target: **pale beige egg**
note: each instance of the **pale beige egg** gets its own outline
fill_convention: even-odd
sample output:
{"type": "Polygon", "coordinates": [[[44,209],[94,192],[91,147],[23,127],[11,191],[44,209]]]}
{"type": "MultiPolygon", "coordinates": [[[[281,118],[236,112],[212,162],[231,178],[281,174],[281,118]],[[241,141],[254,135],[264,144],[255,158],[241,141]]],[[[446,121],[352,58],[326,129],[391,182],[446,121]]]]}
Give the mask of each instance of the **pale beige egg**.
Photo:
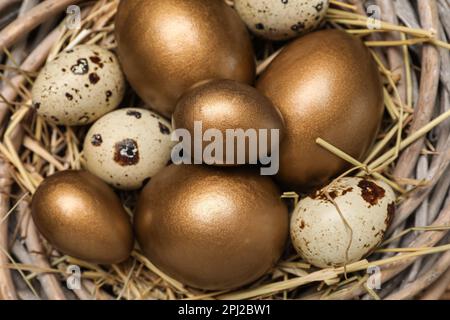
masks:
{"type": "Polygon", "coordinates": [[[311,194],[300,201],[296,207],[291,218],[290,232],[293,245],[303,259],[316,266],[322,268],[340,266],[358,261],[372,252],[381,242],[395,212],[395,195],[391,187],[384,182],[363,178],[350,177],[340,179],[326,187],[311,194]]]}
{"type": "Polygon", "coordinates": [[[117,107],[123,98],[125,87],[125,80],[116,56],[108,50],[96,45],[80,45],[59,54],[44,66],[37,78],[32,89],[32,96],[33,106],[44,119],[59,125],[82,125],[89,124],[117,107]]]}
{"type": "Polygon", "coordinates": [[[133,108],[126,108],[117,110],[107,114],[94,123],[88,132],[84,142],[84,157],[86,169],[110,184],[119,189],[129,190],[141,187],[145,181],[149,179],[169,163],[171,150],[173,143],[170,138],[172,129],[168,121],[155,113],[145,109],[133,108]]]}
{"type": "Polygon", "coordinates": [[[323,20],[327,11],[329,4],[329,0],[235,0],[234,4],[237,11],[252,32],[259,36],[272,40],[286,40],[301,35],[318,27],[323,20]]]}

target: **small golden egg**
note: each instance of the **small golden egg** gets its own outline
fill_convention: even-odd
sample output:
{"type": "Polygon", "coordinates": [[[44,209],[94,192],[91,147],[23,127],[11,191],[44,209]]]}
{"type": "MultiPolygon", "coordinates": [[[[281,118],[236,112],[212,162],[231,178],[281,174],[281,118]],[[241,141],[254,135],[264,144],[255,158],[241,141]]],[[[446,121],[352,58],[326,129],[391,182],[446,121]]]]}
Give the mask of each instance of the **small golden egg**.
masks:
{"type": "Polygon", "coordinates": [[[100,179],[86,171],[73,171],[69,170],[56,173],[45,179],[40,185],[33,196],[31,208],[34,222],[41,233],[51,244],[64,253],[74,257],[94,263],[109,264],[121,262],[128,258],[134,243],[132,227],[127,214],[122,206],[118,197],[110,187],[100,179]]]}
{"type": "MultiPolygon", "coordinates": [[[[204,136],[209,130],[218,130],[216,139],[220,139],[220,150],[223,155],[218,157],[217,153],[213,153],[213,163],[207,163],[217,165],[224,164],[233,165],[250,163],[252,156],[255,163],[259,158],[259,151],[263,148],[267,150],[264,154],[270,155],[272,151],[272,137],[274,148],[278,149],[279,143],[283,136],[284,130],[284,122],[280,112],[273,105],[271,101],[251,86],[230,80],[212,80],[196,85],[184,94],[178,102],[172,118],[172,122],[175,129],[185,128],[190,132],[191,157],[195,154],[196,125],[204,136]],[[227,160],[227,145],[233,153],[227,160]],[[241,156],[243,161],[238,161],[241,156]]],[[[204,152],[213,139],[203,139],[200,155],[204,152]]]]}

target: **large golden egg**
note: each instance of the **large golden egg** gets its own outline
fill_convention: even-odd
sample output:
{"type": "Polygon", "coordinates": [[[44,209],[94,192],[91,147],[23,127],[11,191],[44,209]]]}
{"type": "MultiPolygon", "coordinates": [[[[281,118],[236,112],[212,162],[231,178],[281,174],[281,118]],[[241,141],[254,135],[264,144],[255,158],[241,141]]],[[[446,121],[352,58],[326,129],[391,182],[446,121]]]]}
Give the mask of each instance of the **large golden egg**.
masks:
{"type": "Polygon", "coordinates": [[[296,40],[283,49],[257,81],[257,89],[270,98],[283,115],[286,126],[286,134],[280,148],[280,169],[278,177],[286,188],[305,189],[326,183],[329,179],[345,170],[349,164],[315,143],[316,139],[320,137],[357,159],[362,160],[375,138],[383,115],[383,100],[382,87],[376,64],[372,61],[370,53],[361,41],[339,30],[325,30],[312,33],[296,40]]]}
{"type": "Polygon", "coordinates": [[[288,213],[285,205],[280,198],[281,193],[270,178],[258,175],[258,171],[240,167],[220,168],[212,166],[194,165],[171,165],[159,172],[144,189],[139,199],[134,223],[138,241],[146,256],[164,272],[190,286],[206,289],[217,290],[231,288],[246,284],[260,277],[272,267],[282,253],[288,233],[288,213]]]}
{"type": "Polygon", "coordinates": [[[38,229],[49,242],[62,252],[71,256],[94,263],[108,264],[121,262],[129,257],[134,243],[132,227],[127,214],[113,190],[100,179],[86,171],[63,171],[54,174],[43,181],[34,194],[31,207],[33,219],[38,229]]]}
{"type": "Polygon", "coordinates": [[[116,18],[116,36],[118,47],[118,54],[124,71],[130,83],[142,99],[152,108],[166,116],[170,116],[177,100],[183,92],[199,81],[214,78],[231,79],[250,84],[254,79],[255,67],[253,51],[249,36],[245,26],[235,11],[225,4],[224,0],[134,0],[120,2],[116,18]]]}
{"type": "MultiPolygon", "coordinates": [[[[251,86],[230,80],[210,80],[197,85],[186,92],[177,103],[172,119],[173,129],[187,129],[191,137],[190,143],[193,150],[195,143],[196,127],[201,129],[202,134],[206,134],[210,130],[217,130],[221,133],[214,139],[220,139],[220,149],[222,156],[214,153],[212,163],[217,165],[224,164],[232,165],[253,163],[260,159],[258,151],[263,150],[265,155],[271,154],[273,145],[277,150],[284,133],[284,123],[280,112],[275,108],[270,100],[251,86]],[[227,147],[234,153],[227,158],[227,147]],[[230,132],[236,135],[231,136],[230,132]]],[[[199,147],[201,156],[211,142],[205,141],[199,147]]],[[[195,154],[191,150],[191,155],[195,154]]]]}

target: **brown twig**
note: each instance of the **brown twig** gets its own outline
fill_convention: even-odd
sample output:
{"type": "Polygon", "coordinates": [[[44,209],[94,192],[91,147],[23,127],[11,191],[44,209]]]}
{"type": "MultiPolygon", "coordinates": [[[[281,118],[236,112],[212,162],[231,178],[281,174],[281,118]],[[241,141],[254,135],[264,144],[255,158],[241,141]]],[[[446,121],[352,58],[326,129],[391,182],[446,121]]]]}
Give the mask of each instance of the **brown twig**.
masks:
{"type": "MultiPolygon", "coordinates": [[[[35,71],[44,63],[47,56],[52,46],[59,37],[62,31],[59,29],[55,29],[39,44],[21,65],[21,69],[25,71],[35,71]]],[[[25,82],[26,78],[23,74],[19,74],[12,78],[9,85],[7,85],[2,89],[1,94],[9,101],[13,101],[16,97],[18,95],[17,88],[25,82]]],[[[0,123],[3,123],[5,119],[9,113],[9,109],[7,104],[0,100],[0,123]]]]}
{"type": "MultiPolygon", "coordinates": [[[[40,236],[31,218],[27,223],[21,226],[27,230],[21,230],[26,233],[25,242],[34,265],[44,269],[47,269],[51,267],[44,254],[44,249],[41,242],[40,236]]],[[[48,298],[54,300],[65,300],[66,298],[62,289],[59,281],[54,274],[46,273],[40,273],[38,278],[48,298]]],[[[18,211],[20,216],[30,216],[29,202],[26,200],[22,200],[18,206],[18,211]]]]}
{"type": "Polygon", "coordinates": [[[431,167],[429,171],[430,176],[427,180],[427,184],[423,187],[419,187],[414,191],[410,195],[408,198],[397,211],[394,219],[388,231],[388,235],[393,231],[403,222],[407,219],[410,215],[423,201],[429,194],[433,188],[442,176],[448,166],[450,162],[450,139],[447,134],[446,142],[445,145],[440,148],[438,152],[441,152],[440,156],[436,158],[431,167]]]}
{"type": "Polygon", "coordinates": [[[10,175],[11,169],[9,163],[2,158],[0,158],[0,249],[0,300],[4,299],[6,300],[17,299],[15,288],[12,279],[10,270],[4,266],[10,262],[8,256],[4,253],[8,251],[8,220],[7,216],[10,207],[9,200],[9,196],[12,180],[10,175]]]}
{"type": "MultiPolygon", "coordinates": [[[[4,296],[5,299],[16,298],[16,294],[12,280],[10,270],[0,267],[0,287],[0,297],[4,296]],[[1,284],[4,283],[4,289],[1,284]]],[[[9,170],[11,169],[9,164],[2,159],[0,162],[0,170],[3,170],[2,177],[4,182],[1,188],[2,197],[7,197],[10,191],[11,181],[9,170]]],[[[9,210],[1,210],[4,211],[4,219],[0,219],[1,223],[0,228],[0,247],[7,251],[8,251],[8,218],[6,215],[9,210]]],[[[15,47],[11,54],[12,60],[9,60],[7,63],[12,65],[16,63],[20,63],[23,59],[25,55],[25,41],[20,41],[15,47]]],[[[37,0],[27,0],[22,3],[19,14],[20,18],[24,17],[37,3],[37,0]]],[[[7,263],[9,259],[2,251],[0,254],[0,265],[7,263]]],[[[2,200],[2,208],[4,206],[9,207],[9,202],[7,198],[2,200]]],[[[5,72],[5,77],[7,77],[9,73],[5,72]]]]}
{"type": "MultiPolygon", "coordinates": [[[[397,85],[400,97],[404,103],[406,99],[406,80],[405,61],[404,61],[401,47],[388,47],[386,50],[389,63],[390,69],[394,77],[399,76],[400,80],[397,85]]],[[[381,10],[383,20],[394,24],[398,24],[398,20],[395,14],[394,2],[390,0],[376,0],[377,5],[379,5],[381,10]]],[[[401,40],[400,34],[392,32],[384,34],[386,41],[390,41],[401,40]]]]}
{"type": "Polygon", "coordinates": [[[405,286],[405,287],[386,297],[387,300],[398,300],[409,299],[414,297],[421,291],[432,284],[444,273],[449,269],[450,265],[450,251],[448,251],[442,255],[442,256],[433,267],[433,268],[417,278],[417,280],[405,286]]]}
{"type": "MultiPolygon", "coordinates": [[[[381,268],[381,283],[384,283],[393,278],[412,264],[419,257],[412,257],[395,262],[381,268]]],[[[428,247],[432,247],[438,243],[447,233],[444,231],[431,231],[420,234],[408,247],[415,247],[419,248],[428,247]]],[[[438,218],[432,226],[441,226],[450,224],[450,202],[447,202],[447,206],[442,209],[438,218]]],[[[337,299],[350,299],[366,293],[364,289],[358,288],[351,291],[347,291],[335,297],[337,299]]],[[[448,196],[446,200],[450,200],[450,196],[448,196]]]]}
{"type": "MultiPolygon", "coordinates": [[[[440,61],[439,51],[434,45],[424,44],[422,51],[422,71],[420,83],[420,92],[418,101],[414,111],[414,115],[409,132],[414,132],[431,120],[438,90],[440,61]]],[[[397,165],[394,171],[394,177],[401,178],[409,178],[416,163],[419,155],[424,144],[424,138],[417,141],[406,149],[399,158],[397,165]]],[[[436,0],[419,0],[418,3],[421,22],[423,28],[429,30],[434,30],[436,33],[439,28],[439,21],[436,0]]]]}
{"type": "Polygon", "coordinates": [[[2,0],[2,2],[0,2],[0,13],[7,8],[12,5],[19,3],[22,0],[2,0]]]}
{"type": "Polygon", "coordinates": [[[445,292],[447,288],[447,286],[450,282],[450,267],[445,273],[428,288],[426,290],[421,297],[421,300],[438,300],[445,292]]]}
{"type": "Polygon", "coordinates": [[[439,13],[441,17],[441,21],[443,25],[443,27],[447,35],[447,37],[450,37],[450,13],[449,9],[450,3],[447,1],[449,0],[438,0],[439,12],[439,13]]]}
{"type": "Polygon", "coordinates": [[[36,27],[45,21],[64,10],[67,6],[81,2],[83,0],[46,0],[31,10],[26,17],[19,18],[3,29],[0,33],[0,52],[14,44],[15,41],[18,41],[36,27]]]}
{"type": "MultiPolygon", "coordinates": [[[[410,243],[409,247],[431,247],[437,244],[447,233],[443,231],[432,231],[430,232],[426,232],[418,236],[415,240],[410,243]]],[[[392,278],[408,267],[417,260],[417,257],[413,258],[404,260],[396,264],[386,267],[382,272],[382,282],[386,281],[392,278]]],[[[443,208],[437,220],[433,224],[432,226],[450,225],[450,205],[448,202],[445,208],[443,208]]],[[[448,196],[446,200],[450,199],[448,196]]]]}
{"type": "Polygon", "coordinates": [[[395,9],[397,17],[407,26],[411,28],[419,29],[420,27],[416,14],[410,0],[398,0],[394,2],[395,9]]]}

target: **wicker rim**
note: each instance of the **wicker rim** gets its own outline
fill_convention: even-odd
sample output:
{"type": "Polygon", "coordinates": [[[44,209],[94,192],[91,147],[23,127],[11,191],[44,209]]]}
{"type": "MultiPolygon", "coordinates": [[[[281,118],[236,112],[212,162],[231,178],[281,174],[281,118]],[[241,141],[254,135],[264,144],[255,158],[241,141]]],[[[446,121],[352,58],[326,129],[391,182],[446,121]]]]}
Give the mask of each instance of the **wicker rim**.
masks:
{"type": "MultiPolygon", "coordinates": [[[[0,147],[0,267],[0,286],[0,299],[74,299],[155,298],[169,299],[186,297],[198,299],[210,297],[229,298],[324,298],[339,299],[366,298],[405,299],[409,298],[434,299],[450,296],[450,252],[448,232],[450,224],[450,168],[450,122],[446,121],[431,130],[427,137],[421,136],[403,149],[393,166],[386,168],[386,174],[402,186],[413,186],[404,195],[388,235],[392,240],[370,265],[364,262],[350,265],[345,269],[310,272],[304,264],[287,260],[280,262],[281,277],[274,272],[249,288],[234,292],[222,293],[206,293],[188,288],[164,275],[138,252],[134,252],[132,262],[104,269],[57,253],[41,238],[30,218],[29,209],[29,195],[23,191],[33,189],[33,181],[21,179],[23,170],[39,181],[39,170],[48,163],[54,171],[67,168],[31,137],[27,131],[30,122],[37,121],[29,114],[29,98],[25,86],[47,59],[55,55],[62,47],[71,46],[88,41],[101,42],[105,47],[113,48],[113,18],[119,0],[100,0],[94,3],[77,0],[5,0],[0,5],[0,61],[6,61],[0,91],[0,117],[2,140],[0,147]],[[84,29],[76,31],[57,28],[57,23],[68,5],[81,4],[84,29]],[[81,289],[70,291],[63,285],[66,278],[65,267],[71,263],[78,264],[86,270],[81,289]],[[378,266],[377,261],[386,261],[380,264],[382,289],[375,292],[366,285],[367,276],[357,272],[372,266],[378,266]],[[157,288],[146,296],[129,285],[131,275],[139,271],[157,288]],[[42,157],[39,168],[18,165],[22,157],[30,157],[30,152],[42,157]],[[300,286],[311,283],[316,285],[304,288],[300,286]],[[102,274],[101,282],[93,274],[102,274]],[[344,271],[349,273],[348,280],[343,277],[344,271]],[[398,247],[405,248],[406,253],[399,252],[398,247]],[[431,226],[412,230],[416,226],[431,226]]],[[[450,0],[418,0],[416,5],[408,0],[375,0],[389,29],[399,25],[413,28],[414,32],[361,32],[383,64],[390,67],[383,71],[393,80],[391,104],[409,114],[402,126],[407,126],[407,137],[430,125],[430,121],[450,110],[450,60],[448,40],[450,36],[450,0]],[[416,36],[421,41],[409,42],[402,37],[406,34],[416,36]]],[[[337,28],[356,25],[344,11],[358,13],[365,16],[368,2],[362,0],[332,1],[327,25],[337,28]]],[[[276,47],[264,42],[257,73],[262,71],[277,53],[276,47]]],[[[132,201],[128,196],[122,195],[124,203],[132,201]]],[[[75,169],[78,163],[69,163],[75,169]]]]}

